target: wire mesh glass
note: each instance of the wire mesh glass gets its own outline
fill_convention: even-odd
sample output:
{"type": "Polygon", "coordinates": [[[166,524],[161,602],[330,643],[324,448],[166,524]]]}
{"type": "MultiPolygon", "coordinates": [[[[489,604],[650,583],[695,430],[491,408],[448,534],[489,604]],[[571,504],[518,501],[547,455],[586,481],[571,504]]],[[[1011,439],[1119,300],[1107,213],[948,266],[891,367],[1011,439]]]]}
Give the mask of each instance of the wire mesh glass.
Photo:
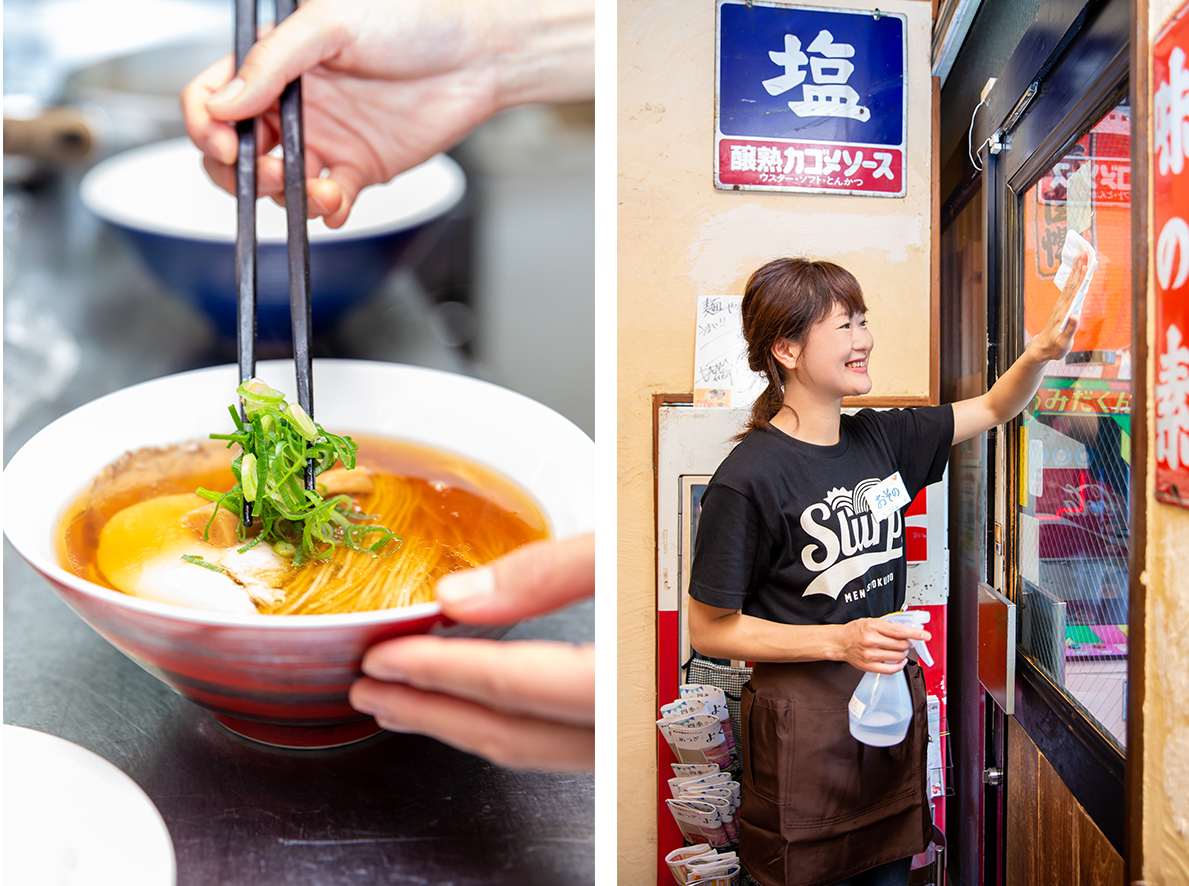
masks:
{"type": "Polygon", "coordinates": [[[1024,233],[1024,321],[1026,341],[1043,328],[1064,285],[1063,266],[1069,269],[1079,251],[1090,249],[1097,262],[1082,308],[1072,352],[1064,361],[1051,361],[1037,396],[1025,412],[1019,447],[1019,507],[1020,642],[1025,651],[1122,747],[1125,742],[1128,630],[1127,617],[1131,463],[1131,296],[1130,113],[1126,102],[1112,109],[1021,198],[1024,233]]]}

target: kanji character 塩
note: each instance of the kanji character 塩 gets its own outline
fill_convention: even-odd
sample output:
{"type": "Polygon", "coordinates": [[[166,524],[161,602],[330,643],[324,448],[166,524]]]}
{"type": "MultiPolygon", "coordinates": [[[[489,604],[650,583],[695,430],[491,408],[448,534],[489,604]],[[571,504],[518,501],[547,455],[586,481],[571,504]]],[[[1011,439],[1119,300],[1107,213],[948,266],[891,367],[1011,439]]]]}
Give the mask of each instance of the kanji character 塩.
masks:
{"type": "Polygon", "coordinates": [[[846,83],[854,69],[854,64],[845,60],[854,56],[854,47],[849,44],[835,44],[831,32],[822,29],[807,50],[812,53],[819,53],[826,58],[810,58],[810,65],[815,82],[820,84],[837,83],[846,83]],[[833,71],[827,74],[827,70],[833,71]]]}
{"type": "Polygon", "coordinates": [[[870,119],[870,108],[859,104],[859,93],[848,85],[812,85],[806,84],[803,88],[804,100],[788,102],[790,109],[800,117],[816,116],[829,117],[844,117],[865,122],[870,119]]]}
{"type": "Polygon", "coordinates": [[[783,51],[769,51],[770,60],[785,68],[785,74],[761,82],[770,95],[779,95],[805,82],[806,73],[801,67],[808,63],[813,76],[813,84],[804,84],[802,100],[789,102],[789,107],[799,116],[846,117],[864,122],[870,119],[870,109],[860,104],[859,93],[846,83],[856,67],[848,59],[855,56],[854,45],[834,42],[832,34],[823,28],[808,46],[808,52],[815,54],[812,58],[801,50],[801,40],[792,34],[785,34],[785,47],[783,51]]]}
{"type": "Polygon", "coordinates": [[[763,81],[763,85],[770,95],[779,95],[797,86],[805,80],[806,72],[801,70],[801,66],[809,62],[807,55],[801,51],[801,44],[799,38],[790,34],[785,34],[785,51],[769,51],[769,57],[774,63],[784,67],[785,73],[777,77],[763,81]]]}

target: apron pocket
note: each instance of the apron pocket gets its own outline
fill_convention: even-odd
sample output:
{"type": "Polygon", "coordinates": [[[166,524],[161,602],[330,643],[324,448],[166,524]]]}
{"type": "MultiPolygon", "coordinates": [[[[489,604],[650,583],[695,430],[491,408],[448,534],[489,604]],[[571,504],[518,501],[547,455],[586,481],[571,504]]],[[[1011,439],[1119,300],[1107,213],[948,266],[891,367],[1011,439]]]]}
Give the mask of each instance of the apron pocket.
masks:
{"type": "Polygon", "coordinates": [[[903,743],[889,748],[870,747],[854,739],[849,732],[848,696],[816,700],[803,697],[791,701],[787,719],[792,727],[786,753],[781,754],[781,825],[794,839],[809,837],[808,831],[821,831],[820,836],[865,825],[905,812],[920,802],[923,749],[920,742],[922,710],[914,710],[914,720],[903,743]]]}
{"type": "Polygon", "coordinates": [[[787,699],[774,699],[757,696],[750,683],[744,686],[741,694],[742,760],[742,781],[750,791],[774,804],[778,803],[784,785],[783,762],[792,751],[792,729],[791,702],[787,699]]]}

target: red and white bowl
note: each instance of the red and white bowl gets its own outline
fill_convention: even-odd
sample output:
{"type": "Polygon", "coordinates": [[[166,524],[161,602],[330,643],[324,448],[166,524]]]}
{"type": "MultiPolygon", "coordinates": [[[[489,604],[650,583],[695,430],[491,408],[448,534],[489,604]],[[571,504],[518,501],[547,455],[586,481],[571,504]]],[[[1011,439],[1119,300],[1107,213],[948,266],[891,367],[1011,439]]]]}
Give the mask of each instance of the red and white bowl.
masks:
{"type": "MultiPolygon", "coordinates": [[[[23,502],[19,511],[9,509],[4,532],[11,543],[81,618],[126,655],[189,700],[211,710],[222,725],[250,739],[285,747],[327,747],[359,740],[380,731],[374,721],[351,708],[346,693],[360,671],[362,653],[372,644],[397,635],[465,630],[445,621],[436,602],[376,612],[310,616],[263,616],[206,612],[133,597],[83,580],[60,566],[55,555],[55,535],[61,514],[101,469],[127,451],[206,438],[211,431],[226,431],[239,375],[235,366],[222,366],[157,379],[104,396],[61,417],[34,436],[13,457],[4,471],[6,500],[23,502]]],[[[594,442],[567,419],[536,401],[495,385],[451,373],[395,364],[345,360],[319,360],[314,363],[314,413],[320,424],[335,432],[380,434],[452,451],[495,469],[527,490],[539,504],[556,539],[594,530],[589,478],[594,459],[594,442]]],[[[292,395],[296,388],[292,362],[272,361],[259,364],[257,374],[274,387],[292,395]]]]}

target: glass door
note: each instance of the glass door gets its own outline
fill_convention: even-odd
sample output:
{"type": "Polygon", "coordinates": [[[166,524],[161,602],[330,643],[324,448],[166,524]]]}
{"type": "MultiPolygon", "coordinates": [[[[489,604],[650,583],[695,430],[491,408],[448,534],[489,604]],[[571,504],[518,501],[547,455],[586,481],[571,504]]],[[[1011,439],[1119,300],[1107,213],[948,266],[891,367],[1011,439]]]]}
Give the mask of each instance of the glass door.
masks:
{"type": "Polygon", "coordinates": [[[1087,250],[1096,266],[1087,292],[1073,349],[1065,360],[1050,362],[1038,395],[1022,415],[1014,459],[1017,480],[1015,586],[1020,622],[1019,651],[1064,692],[1064,698],[1121,752],[1124,746],[1128,641],[1127,606],[1130,527],[1132,358],[1131,353],[1130,109],[1125,98],[1104,115],[1018,198],[1023,257],[1019,267],[1023,298],[1022,327],[1024,344],[1045,325],[1077,253],[1087,250]]]}
{"type": "Polygon", "coordinates": [[[1030,882],[1037,870],[1051,871],[1055,882],[1103,883],[1102,871],[1123,870],[1128,646],[1128,593],[1135,518],[1131,508],[1132,290],[1131,136],[1129,7],[1125,0],[1108,0],[1074,15],[1074,6],[1046,3],[1038,19],[1069,13],[1066,35],[1034,58],[1019,58],[1035,42],[1025,39],[993,90],[986,133],[975,132],[973,142],[996,145],[982,153],[990,384],[1014,362],[1047,321],[1079,251],[1091,251],[1098,263],[1085,295],[1072,353],[1048,365],[1039,391],[1021,416],[987,437],[986,581],[1015,603],[1017,630],[1011,715],[983,695],[982,739],[966,757],[982,757],[977,807],[982,811],[979,881],[987,886],[1030,882]],[[1094,875],[1090,859],[1103,861],[1094,875]]]}

